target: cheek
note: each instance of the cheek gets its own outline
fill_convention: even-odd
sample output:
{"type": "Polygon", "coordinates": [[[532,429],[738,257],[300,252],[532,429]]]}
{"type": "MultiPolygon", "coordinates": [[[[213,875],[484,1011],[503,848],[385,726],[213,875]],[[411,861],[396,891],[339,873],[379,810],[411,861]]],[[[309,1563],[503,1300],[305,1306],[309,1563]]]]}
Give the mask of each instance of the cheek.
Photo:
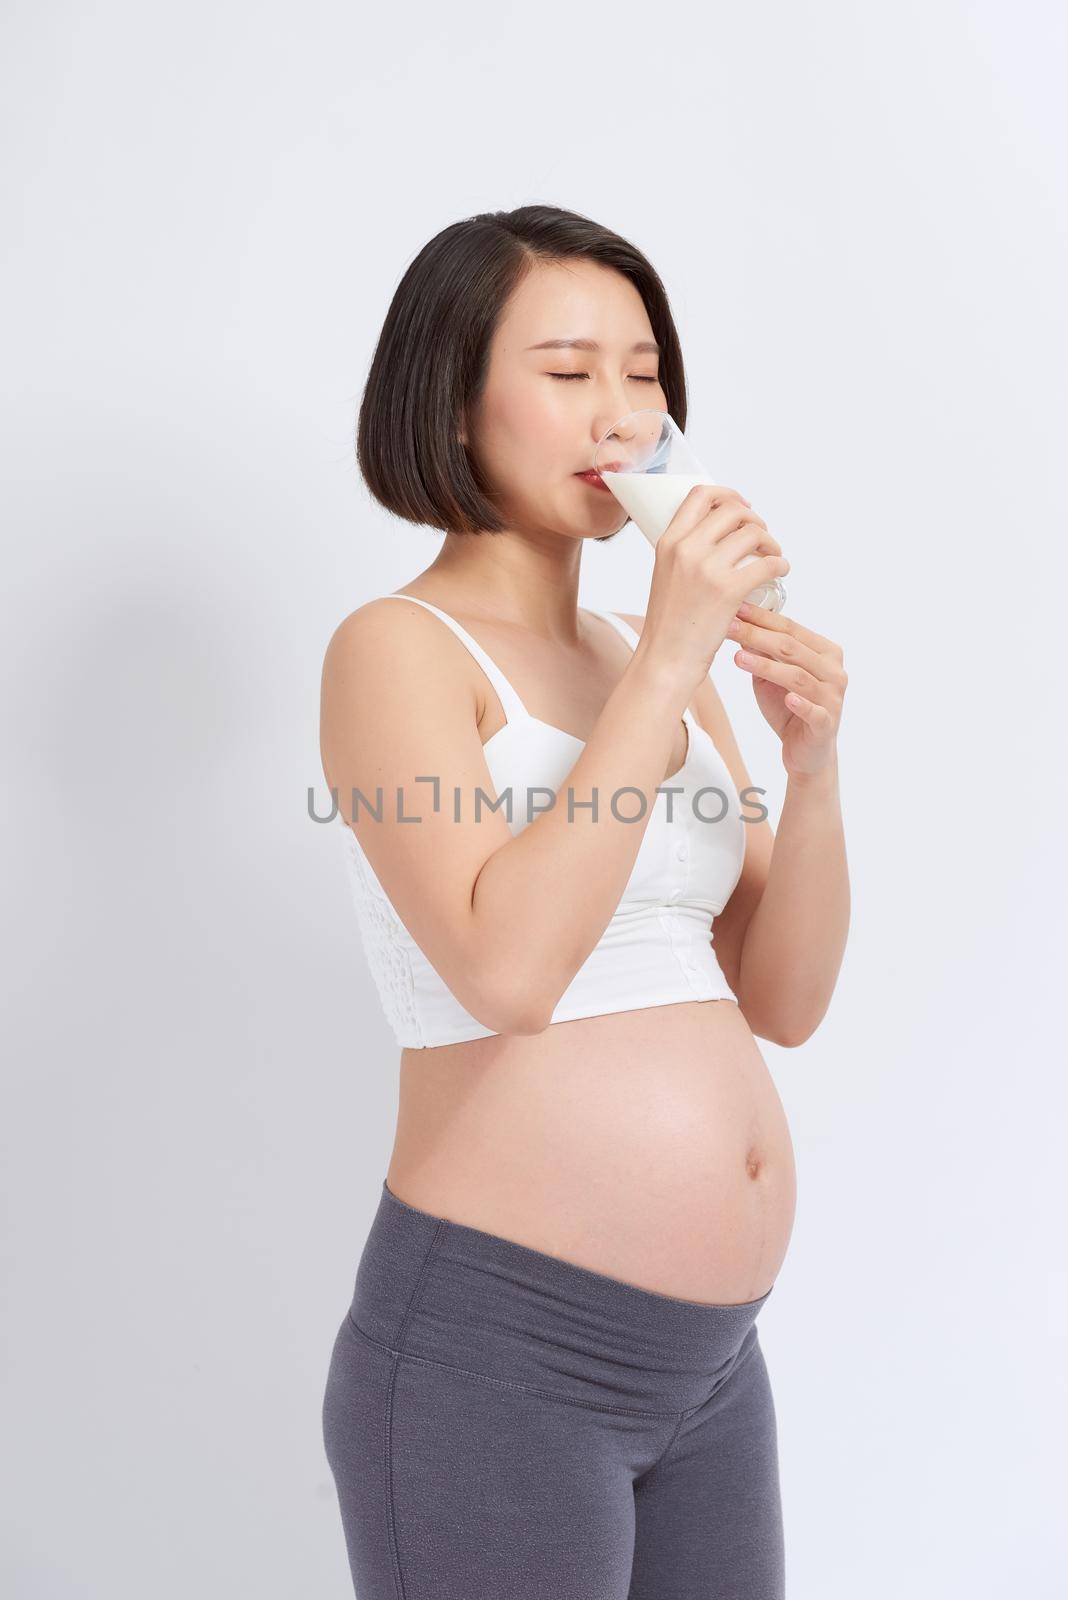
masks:
{"type": "Polygon", "coordinates": [[[525,386],[500,399],[494,410],[493,429],[499,461],[520,479],[541,482],[545,472],[558,470],[561,459],[568,462],[575,451],[575,418],[564,391],[568,386],[547,380],[543,387],[525,386]]]}
{"type": "Polygon", "coordinates": [[[532,433],[564,426],[569,413],[565,393],[567,385],[554,383],[550,378],[540,383],[524,385],[511,392],[504,400],[499,412],[504,429],[513,436],[529,437],[532,433]]]}

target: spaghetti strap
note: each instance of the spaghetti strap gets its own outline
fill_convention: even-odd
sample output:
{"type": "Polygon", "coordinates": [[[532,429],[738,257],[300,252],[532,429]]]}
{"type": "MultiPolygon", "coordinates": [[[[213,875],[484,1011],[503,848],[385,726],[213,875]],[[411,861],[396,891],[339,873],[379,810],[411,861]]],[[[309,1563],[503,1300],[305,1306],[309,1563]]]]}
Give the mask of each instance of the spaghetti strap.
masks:
{"type": "Polygon", "coordinates": [[[597,615],[611,624],[631,646],[632,650],[637,646],[640,637],[633,627],[615,613],[589,608],[597,615]]]}
{"type": "Polygon", "coordinates": [[[501,703],[507,722],[529,718],[529,714],[520,697],[503,672],[486,652],[454,618],[431,603],[412,595],[396,593],[389,593],[379,598],[396,598],[413,602],[425,607],[438,616],[462,642],[480,665],[493,686],[501,703]]]}

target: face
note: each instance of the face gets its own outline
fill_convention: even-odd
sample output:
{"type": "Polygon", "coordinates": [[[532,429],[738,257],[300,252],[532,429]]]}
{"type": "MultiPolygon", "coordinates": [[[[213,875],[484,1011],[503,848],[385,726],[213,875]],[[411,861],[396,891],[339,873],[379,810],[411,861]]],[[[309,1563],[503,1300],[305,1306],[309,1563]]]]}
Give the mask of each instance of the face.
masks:
{"type": "Polygon", "coordinates": [[[528,533],[552,533],[574,538],[602,537],[622,529],[628,517],[611,493],[584,482],[577,474],[589,470],[595,445],[621,415],[646,407],[666,409],[656,351],[633,348],[655,339],[645,307],[637,289],[621,274],[586,260],[539,264],[524,278],[503,310],[491,343],[486,384],[472,418],[468,449],[476,457],[492,498],[511,528],[528,533]],[[532,348],[549,339],[593,339],[599,349],[532,348]]]}

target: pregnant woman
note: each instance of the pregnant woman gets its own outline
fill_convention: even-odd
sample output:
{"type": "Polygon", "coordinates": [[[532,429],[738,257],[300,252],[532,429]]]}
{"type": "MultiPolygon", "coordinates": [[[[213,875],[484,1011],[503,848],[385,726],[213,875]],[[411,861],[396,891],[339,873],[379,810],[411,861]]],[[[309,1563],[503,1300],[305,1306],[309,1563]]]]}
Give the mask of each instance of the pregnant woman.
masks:
{"type": "Polygon", "coordinates": [[[765,521],[729,486],[693,488],[658,543],[644,615],[578,608],[583,544],[610,539],[627,521],[615,497],[587,470],[596,441],[629,411],[657,407],[686,427],[686,392],[679,339],[660,278],[635,246],[585,217],[531,205],[450,225],[422,249],[399,282],[371,365],[358,422],[358,463],[372,495],[395,516],[445,532],[437,558],[401,589],[366,602],[340,623],[327,647],[322,686],[322,767],[337,801],[365,950],[401,1052],[397,1138],[326,1377],[322,1424],[357,1600],[781,1600],[785,1571],[774,1402],[756,1326],[789,1245],[796,1177],[784,1112],[757,1039],[795,1047],[811,1037],[830,1004],[848,933],[849,894],[835,744],[846,682],[841,648],[793,618],[742,603],[755,586],[790,569],[765,521]],[[728,639],[778,740],[789,781],[776,834],[752,785],[709,670],[728,639]]]}

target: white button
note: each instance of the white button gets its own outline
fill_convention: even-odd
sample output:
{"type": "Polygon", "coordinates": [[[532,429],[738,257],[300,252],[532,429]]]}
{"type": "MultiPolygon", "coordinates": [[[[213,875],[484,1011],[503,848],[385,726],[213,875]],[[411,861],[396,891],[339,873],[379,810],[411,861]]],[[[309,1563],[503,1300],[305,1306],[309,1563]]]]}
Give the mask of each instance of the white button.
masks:
{"type": "Polygon", "coordinates": [[[685,861],[688,856],[688,845],[684,842],[680,842],[676,845],[675,852],[676,858],[680,861],[685,861]]]}

